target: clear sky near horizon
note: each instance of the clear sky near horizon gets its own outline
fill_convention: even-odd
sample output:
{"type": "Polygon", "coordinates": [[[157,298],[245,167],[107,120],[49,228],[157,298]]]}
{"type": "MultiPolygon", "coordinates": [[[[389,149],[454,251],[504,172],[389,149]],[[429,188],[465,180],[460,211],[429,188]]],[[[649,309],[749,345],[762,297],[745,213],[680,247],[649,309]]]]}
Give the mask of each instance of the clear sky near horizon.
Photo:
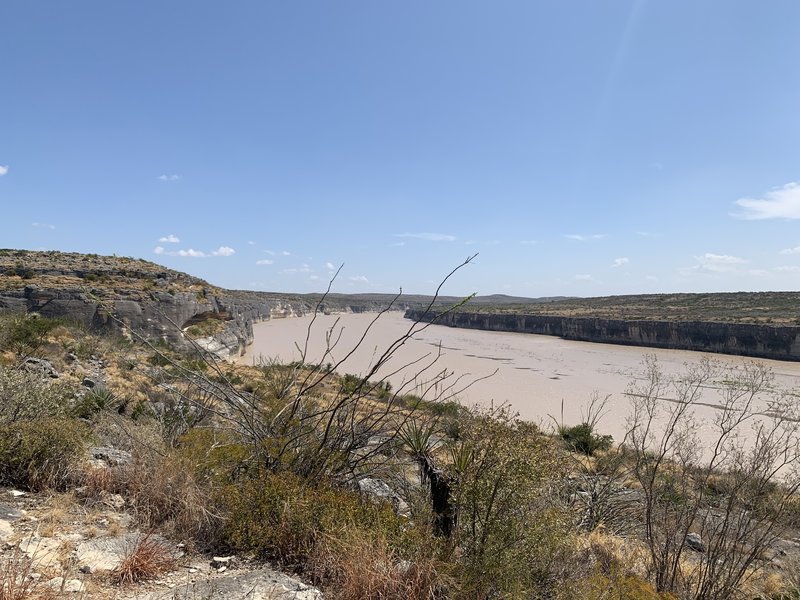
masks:
{"type": "Polygon", "coordinates": [[[336,291],[431,293],[442,276],[471,253],[479,257],[450,283],[444,292],[538,296],[694,291],[793,290],[800,289],[800,50],[800,1],[607,0],[382,2],[378,1],[228,2],[189,0],[124,2],[4,0],[0,9],[0,247],[90,252],[146,258],[232,288],[303,292],[323,290],[333,268],[344,262],[336,291]]]}

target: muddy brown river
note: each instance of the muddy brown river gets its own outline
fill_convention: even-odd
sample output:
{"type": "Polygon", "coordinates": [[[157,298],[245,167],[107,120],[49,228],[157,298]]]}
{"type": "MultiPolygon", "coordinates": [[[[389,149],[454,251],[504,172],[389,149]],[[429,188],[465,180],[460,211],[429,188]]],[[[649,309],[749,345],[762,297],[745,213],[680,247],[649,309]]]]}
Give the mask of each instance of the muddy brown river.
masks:
{"type": "MultiPolygon", "coordinates": [[[[705,356],[729,365],[742,365],[743,361],[762,363],[772,370],[777,386],[796,391],[800,386],[800,363],[752,359],[724,355],[571,341],[549,336],[470,330],[431,325],[401,346],[373,379],[384,375],[396,389],[418,393],[428,390],[426,398],[438,396],[455,399],[467,405],[509,403],[523,418],[551,427],[555,418],[569,425],[581,422],[581,413],[593,393],[609,398],[599,429],[619,440],[624,434],[631,403],[625,392],[631,382],[643,376],[645,354],[655,355],[664,372],[670,374],[682,372],[686,363],[697,362],[705,356]],[[445,380],[435,385],[434,380],[444,373],[445,380]]],[[[407,332],[412,323],[398,312],[382,315],[358,345],[376,314],[349,314],[318,316],[306,341],[311,317],[275,319],[254,325],[255,342],[237,362],[249,364],[260,359],[276,359],[286,362],[301,359],[305,347],[305,361],[311,363],[336,363],[356,348],[338,370],[343,373],[365,374],[391,343],[407,332]]],[[[703,403],[696,411],[703,432],[710,427],[718,396],[713,384],[705,392],[703,403]]]]}

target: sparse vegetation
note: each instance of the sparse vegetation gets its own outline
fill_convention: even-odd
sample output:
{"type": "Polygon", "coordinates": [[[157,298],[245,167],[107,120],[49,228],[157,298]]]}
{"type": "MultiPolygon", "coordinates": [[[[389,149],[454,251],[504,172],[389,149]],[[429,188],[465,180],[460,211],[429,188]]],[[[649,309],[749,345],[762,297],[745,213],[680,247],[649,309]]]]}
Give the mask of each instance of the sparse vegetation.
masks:
{"type": "Polygon", "coordinates": [[[585,422],[578,425],[572,426],[560,426],[558,430],[559,436],[572,448],[576,451],[590,456],[595,454],[597,450],[608,450],[611,446],[613,439],[610,435],[602,435],[595,433],[594,427],[585,422]]]}
{"type": "Polygon", "coordinates": [[[25,489],[36,490],[47,488],[63,489],[75,474],[78,462],[85,447],[88,433],[84,425],[74,420],[47,418],[33,420],[17,421],[0,426],[0,484],[20,487],[25,489]]]}
{"type": "Polygon", "coordinates": [[[149,580],[173,569],[175,565],[175,560],[172,550],[165,546],[161,541],[148,534],[137,541],[129,550],[122,563],[111,572],[111,580],[118,585],[125,585],[149,580]]]}

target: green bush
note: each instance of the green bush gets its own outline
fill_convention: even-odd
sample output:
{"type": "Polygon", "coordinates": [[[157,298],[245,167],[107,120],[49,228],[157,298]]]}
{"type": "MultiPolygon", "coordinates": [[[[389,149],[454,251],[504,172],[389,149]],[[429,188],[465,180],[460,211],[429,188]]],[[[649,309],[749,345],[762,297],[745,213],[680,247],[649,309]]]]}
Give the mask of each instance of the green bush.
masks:
{"type": "Polygon", "coordinates": [[[0,425],[37,418],[63,416],[67,411],[69,400],[73,390],[63,384],[43,378],[40,374],[0,367],[0,425]]]}
{"type": "Polygon", "coordinates": [[[35,490],[50,488],[62,489],[68,482],[84,450],[88,434],[87,428],[78,421],[66,419],[42,419],[34,421],[19,421],[0,426],[0,484],[35,490]]]}
{"type": "Polygon", "coordinates": [[[290,473],[264,473],[259,476],[226,486],[223,490],[221,506],[226,506],[229,512],[225,525],[225,537],[232,549],[241,552],[252,552],[260,558],[275,560],[285,567],[304,570],[320,549],[319,544],[326,540],[346,537],[360,530],[364,539],[379,534],[389,540],[397,540],[402,534],[403,521],[387,503],[376,503],[365,500],[357,493],[336,488],[324,482],[310,483],[290,473]]]}
{"type": "Polygon", "coordinates": [[[366,383],[364,379],[356,375],[350,374],[345,374],[340,381],[340,389],[342,394],[352,394],[366,383]]]}
{"type": "Polygon", "coordinates": [[[589,423],[582,423],[582,424],[570,427],[566,426],[560,426],[558,432],[561,438],[574,450],[590,456],[594,454],[597,450],[608,450],[611,446],[613,439],[611,435],[598,435],[594,433],[594,429],[589,423]]]}
{"type": "Polygon", "coordinates": [[[46,341],[48,335],[53,329],[62,324],[59,320],[45,318],[35,314],[5,318],[0,333],[0,348],[7,349],[23,356],[30,356],[36,353],[46,341]]]}
{"type": "Polygon", "coordinates": [[[571,552],[569,526],[565,514],[547,503],[543,492],[551,482],[559,478],[559,458],[536,427],[518,420],[502,407],[487,414],[477,414],[463,425],[461,441],[451,447],[453,506],[457,518],[452,537],[456,550],[456,579],[459,583],[459,598],[508,598],[551,597],[554,574],[564,557],[571,552]]]}
{"type": "Polygon", "coordinates": [[[99,413],[112,410],[116,408],[120,405],[120,401],[113,392],[102,386],[98,386],[88,391],[76,404],[74,410],[75,416],[81,418],[88,419],[99,413]]]}

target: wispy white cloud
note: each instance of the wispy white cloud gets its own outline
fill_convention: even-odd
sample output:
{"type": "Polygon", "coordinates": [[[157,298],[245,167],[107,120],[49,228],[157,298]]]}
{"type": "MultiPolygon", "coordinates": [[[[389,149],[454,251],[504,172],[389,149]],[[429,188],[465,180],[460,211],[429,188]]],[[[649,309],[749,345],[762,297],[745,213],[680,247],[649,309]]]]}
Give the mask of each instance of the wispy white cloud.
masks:
{"type": "Polygon", "coordinates": [[[170,251],[161,246],[157,246],[152,250],[155,254],[160,255],[195,258],[218,257],[226,257],[231,256],[236,253],[234,249],[226,246],[221,246],[217,249],[209,253],[191,248],[187,249],[182,249],[170,251]]]}
{"type": "Polygon", "coordinates": [[[280,252],[280,254],[283,256],[291,256],[291,253],[288,251],[285,250],[280,252]]]}
{"type": "Polygon", "coordinates": [[[270,259],[263,259],[256,261],[256,265],[271,265],[275,262],[274,261],[270,259]]]}
{"type": "Polygon", "coordinates": [[[623,266],[629,263],[629,258],[625,257],[619,257],[621,258],[616,258],[612,264],[611,265],[612,268],[615,268],[623,266]]]}
{"type": "Polygon", "coordinates": [[[663,235],[661,233],[646,231],[637,231],[636,234],[637,235],[641,237],[650,238],[655,238],[660,237],[663,235]]]}
{"type": "Polygon", "coordinates": [[[350,276],[348,279],[351,281],[359,283],[368,283],[368,278],[365,276],[361,275],[357,275],[355,276],[350,276]]]}
{"type": "Polygon", "coordinates": [[[327,269],[330,271],[332,271],[336,269],[335,265],[334,264],[330,262],[326,262],[325,267],[327,269]]]}
{"type": "Polygon", "coordinates": [[[593,234],[589,235],[577,234],[564,234],[563,238],[564,237],[567,239],[584,242],[585,241],[590,241],[603,239],[608,236],[605,234],[593,234]]]}
{"type": "Polygon", "coordinates": [[[766,193],[763,198],[741,198],[734,203],[745,211],[731,214],[736,217],[747,220],[782,219],[800,219],[800,183],[791,182],[783,186],[775,188],[766,193]]]}
{"type": "Polygon", "coordinates": [[[295,267],[283,269],[281,272],[285,274],[308,273],[313,272],[309,265],[304,263],[299,267],[295,267]]]}
{"type": "Polygon", "coordinates": [[[439,233],[404,233],[400,234],[394,234],[394,237],[419,239],[429,241],[446,241],[451,242],[457,240],[456,236],[439,233]]]}
{"type": "Polygon", "coordinates": [[[9,169],[10,168],[6,165],[0,165],[0,176],[3,176],[7,174],[9,169]]]}
{"type": "Polygon", "coordinates": [[[159,176],[158,175],[158,179],[162,181],[176,181],[181,179],[181,175],[175,174],[163,174],[159,176]]]}
{"type": "Polygon", "coordinates": [[[800,254],[800,246],[794,246],[796,247],[788,248],[784,249],[779,252],[779,254],[783,255],[787,255],[800,254]]]}
{"type": "Polygon", "coordinates": [[[595,281],[593,276],[588,274],[576,274],[574,277],[575,280],[580,281],[595,281]]]}
{"type": "Polygon", "coordinates": [[[401,241],[390,244],[390,246],[395,247],[402,247],[406,245],[406,242],[401,241]]]}
{"type": "Polygon", "coordinates": [[[231,256],[236,253],[233,248],[226,246],[220,246],[218,249],[213,251],[212,254],[214,256],[220,256],[227,257],[231,256]]]}
{"type": "Polygon", "coordinates": [[[748,263],[747,259],[729,255],[722,255],[711,253],[707,253],[701,256],[695,256],[696,264],[692,269],[697,271],[701,271],[717,273],[722,273],[734,271],[740,266],[748,263]]]}
{"type": "Polygon", "coordinates": [[[778,266],[774,268],[775,271],[782,272],[800,272],[800,266],[794,265],[787,265],[783,266],[778,266]]]}
{"type": "MultiPolygon", "coordinates": [[[[178,256],[184,257],[201,258],[209,256],[205,252],[196,250],[190,248],[186,250],[179,250],[174,253],[178,256]]],[[[167,254],[173,254],[172,252],[167,254]]]]}
{"type": "Polygon", "coordinates": [[[176,236],[173,234],[172,234],[165,236],[161,237],[158,241],[164,243],[179,243],[180,239],[176,236]]]}
{"type": "Polygon", "coordinates": [[[520,244],[527,245],[534,245],[539,244],[539,241],[537,240],[524,240],[520,241],[520,244]]]}
{"type": "Polygon", "coordinates": [[[248,240],[247,243],[248,245],[252,246],[256,245],[256,242],[251,240],[248,240]]]}
{"type": "Polygon", "coordinates": [[[33,222],[31,225],[32,227],[44,229],[54,230],[56,229],[55,225],[47,223],[33,222]]]}

